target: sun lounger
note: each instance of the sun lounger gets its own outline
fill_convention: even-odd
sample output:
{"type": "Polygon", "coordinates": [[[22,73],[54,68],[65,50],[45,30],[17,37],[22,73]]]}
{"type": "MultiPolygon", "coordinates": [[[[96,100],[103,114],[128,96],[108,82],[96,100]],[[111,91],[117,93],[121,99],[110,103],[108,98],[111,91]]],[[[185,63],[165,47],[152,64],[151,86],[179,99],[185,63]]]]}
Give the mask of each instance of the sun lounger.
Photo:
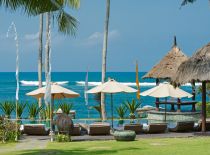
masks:
{"type": "Polygon", "coordinates": [[[167,123],[150,123],[147,128],[148,129],[144,129],[145,134],[146,133],[153,134],[160,133],[164,133],[166,131],[167,127],[167,123]]]}
{"type": "Polygon", "coordinates": [[[89,129],[88,134],[91,135],[109,135],[110,134],[110,130],[111,128],[109,123],[108,123],[96,122],[98,123],[93,123],[89,125],[89,129]]]}
{"type": "Polygon", "coordinates": [[[49,133],[50,129],[47,129],[45,126],[45,124],[25,124],[23,127],[23,133],[29,135],[49,135],[49,133]]]}
{"type": "Polygon", "coordinates": [[[193,131],[194,129],[194,121],[186,121],[184,122],[177,122],[176,126],[172,128],[169,128],[169,131],[174,132],[184,132],[193,131]]]}
{"type": "Polygon", "coordinates": [[[74,124],[73,130],[70,134],[70,135],[74,136],[78,136],[81,135],[81,129],[79,124],[74,124]]]}
{"type": "MultiPolygon", "coordinates": [[[[197,131],[201,131],[202,126],[202,122],[200,121],[197,126],[194,127],[194,130],[197,131]]],[[[206,131],[210,131],[210,121],[206,121],[206,131]]]]}
{"type": "Polygon", "coordinates": [[[136,134],[142,133],[143,131],[143,125],[139,124],[125,124],[124,126],[124,130],[130,130],[135,131],[136,134]]]}

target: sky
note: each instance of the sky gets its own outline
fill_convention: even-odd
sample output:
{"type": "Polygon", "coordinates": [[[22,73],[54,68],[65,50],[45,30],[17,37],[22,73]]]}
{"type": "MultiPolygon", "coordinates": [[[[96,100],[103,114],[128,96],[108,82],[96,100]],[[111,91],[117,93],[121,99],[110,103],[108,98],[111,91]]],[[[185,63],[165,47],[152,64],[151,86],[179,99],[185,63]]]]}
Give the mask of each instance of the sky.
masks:
{"type": "MultiPolygon", "coordinates": [[[[197,1],[193,4],[186,5],[180,9],[181,0],[111,0],[109,34],[107,57],[107,72],[113,72],[117,71],[122,72],[130,72],[135,71],[135,61],[139,61],[139,71],[147,71],[159,61],[171,48],[173,44],[173,38],[176,34],[178,45],[187,56],[191,56],[198,49],[207,44],[210,40],[210,6],[208,0],[197,1]]],[[[63,35],[59,33],[55,23],[52,27],[52,71],[61,72],[77,72],[86,71],[88,67],[90,71],[101,71],[101,67],[104,24],[106,8],[106,0],[81,0],[81,6],[79,10],[74,10],[67,8],[65,10],[78,19],[79,23],[78,29],[75,37],[63,35]]],[[[7,30],[13,20],[16,24],[19,40],[20,62],[20,71],[25,72],[37,72],[38,44],[39,16],[33,17],[28,17],[19,11],[13,12],[0,8],[0,72],[15,72],[15,65],[16,49],[12,31],[9,38],[6,37],[7,30]]]]}

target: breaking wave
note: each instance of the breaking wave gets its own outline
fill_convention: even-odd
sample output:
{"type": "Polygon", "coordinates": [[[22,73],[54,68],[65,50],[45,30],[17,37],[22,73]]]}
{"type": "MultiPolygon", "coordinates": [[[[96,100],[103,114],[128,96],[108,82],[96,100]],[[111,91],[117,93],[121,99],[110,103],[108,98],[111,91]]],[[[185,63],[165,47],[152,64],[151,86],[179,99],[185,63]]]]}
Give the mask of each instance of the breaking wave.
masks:
{"type": "MultiPolygon", "coordinates": [[[[23,80],[19,82],[22,84],[20,85],[25,86],[38,86],[39,84],[39,82],[37,81],[27,81],[23,80]]],[[[57,81],[59,82],[54,82],[57,83],[59,85],[64,85],[70,83],[67,81],[57,81]]],[[[42,82],[42,85],[46,85],[46,82],[42,82]]]]}

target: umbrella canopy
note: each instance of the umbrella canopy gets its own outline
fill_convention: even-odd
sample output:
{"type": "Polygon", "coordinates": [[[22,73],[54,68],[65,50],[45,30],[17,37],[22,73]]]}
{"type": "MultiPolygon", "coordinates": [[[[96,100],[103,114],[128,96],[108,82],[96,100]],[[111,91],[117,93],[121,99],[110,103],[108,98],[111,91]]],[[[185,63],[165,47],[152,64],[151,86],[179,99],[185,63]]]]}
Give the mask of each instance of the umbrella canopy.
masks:
{"type": "Polygon", "coordinates": [[[108,81],[87,91],[87,93],[93,93],[91,94],[102,93],[110,93],[111,95],[111,104],[112,120],[112,130],[113,128],[113,101],[112,94],[114,93],[118,93],[122,92],[127,93],[132,93],[137,92],[137,90],[133,88],[129,87],[118,82],[113,79],[109,79],[108,81]]]}
{"type": "Polygon", "coordinates": [[[142,77],[144,78],[148,78],[165,79],[171,79],[175,74],[177,70],[181,63],[187,60],[188,58],[181,50],[177,45],[176,40],[176,36],[174,39],[174,44],[171,50],[164,56],[162,60],[151,69],[147,74],[142,77]]]}
{"type": "MultiPolygon", "coordinates": [[[[53,83],[51,85],[51,94],[53,97],[53,99],[69,98],[72,98],[79,97],[79,94],[73,91],[58,85],[59,84],[53,83]]],[[[41,87],[43,88],[40,88],[26,94],[27,96],[31,96],[37,98],[37,99],[40,98],[44,97],[46,89],[46,87],[41,87]]]]}
{"type": "Polygon", "coordinates": [[[189,93],[177,87],[178,88],[175,88],[171,85],[168,83],[162,83],[157,86],[153,88],[148,90],[141,93],[142,96],[150,96],[158,98],[162,98],[169,97],[179,98],[188,97],[188,98],[192,97],[192,94],[189,93]]]}
{"type": "Polygon", "coordinates": [[[126,93],[132,93],[137,92],[137,90],[133,88],[127,86],[116,81],[112,79],[111,79],[106,82],[87,91],[87,93],[94,93],[92,94],[99,93],[110,93],[110,94],[123,92],[126,93]]]}

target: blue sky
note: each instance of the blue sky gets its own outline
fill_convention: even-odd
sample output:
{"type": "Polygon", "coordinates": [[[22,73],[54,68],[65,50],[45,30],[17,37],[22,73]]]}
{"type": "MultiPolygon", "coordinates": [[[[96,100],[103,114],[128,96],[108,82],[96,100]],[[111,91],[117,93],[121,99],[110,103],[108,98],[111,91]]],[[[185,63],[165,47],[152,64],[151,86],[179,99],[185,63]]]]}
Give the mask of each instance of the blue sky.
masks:
{"type": "MultiPolygon", "coordinates": [[[[135,71],[135,61],[138,60],[140,65],[140,71],[147,71],[161,59],[171,48],[173,41],[173,36],[176,34],[178,45],[184,53],[190,56],[199,48],[209,42],[210,38],[210,6],[207,0],[197,1],[196,3],[180,8],[181,0],[111,0],[110,24],[109,31],[108,53],[107,60],[107,71],[135,71]]],[[[57,28],[55,25],[52,30],[52,71],[65,71],[69,72],[78,71],[85,71],[88,66],[90,71],[101,71],[101,59],[103,35],[105,12],[105,0],[81,0],[81,8],[76,11],[66,9],[80,21],[76,37],[65,36],[57,32],[57,28]]],[[[0,50],[1,54],[0,61],[0,71],[15,71],[15,44],[11,37],[6,39],[6,31],[13,20],[16,24],[19,37],[20,51],[20,71],[37,71],[38,41],[39,17],[28,17],[19,12],[14,13],[1,8],[0,25],[0,50]]]]}

